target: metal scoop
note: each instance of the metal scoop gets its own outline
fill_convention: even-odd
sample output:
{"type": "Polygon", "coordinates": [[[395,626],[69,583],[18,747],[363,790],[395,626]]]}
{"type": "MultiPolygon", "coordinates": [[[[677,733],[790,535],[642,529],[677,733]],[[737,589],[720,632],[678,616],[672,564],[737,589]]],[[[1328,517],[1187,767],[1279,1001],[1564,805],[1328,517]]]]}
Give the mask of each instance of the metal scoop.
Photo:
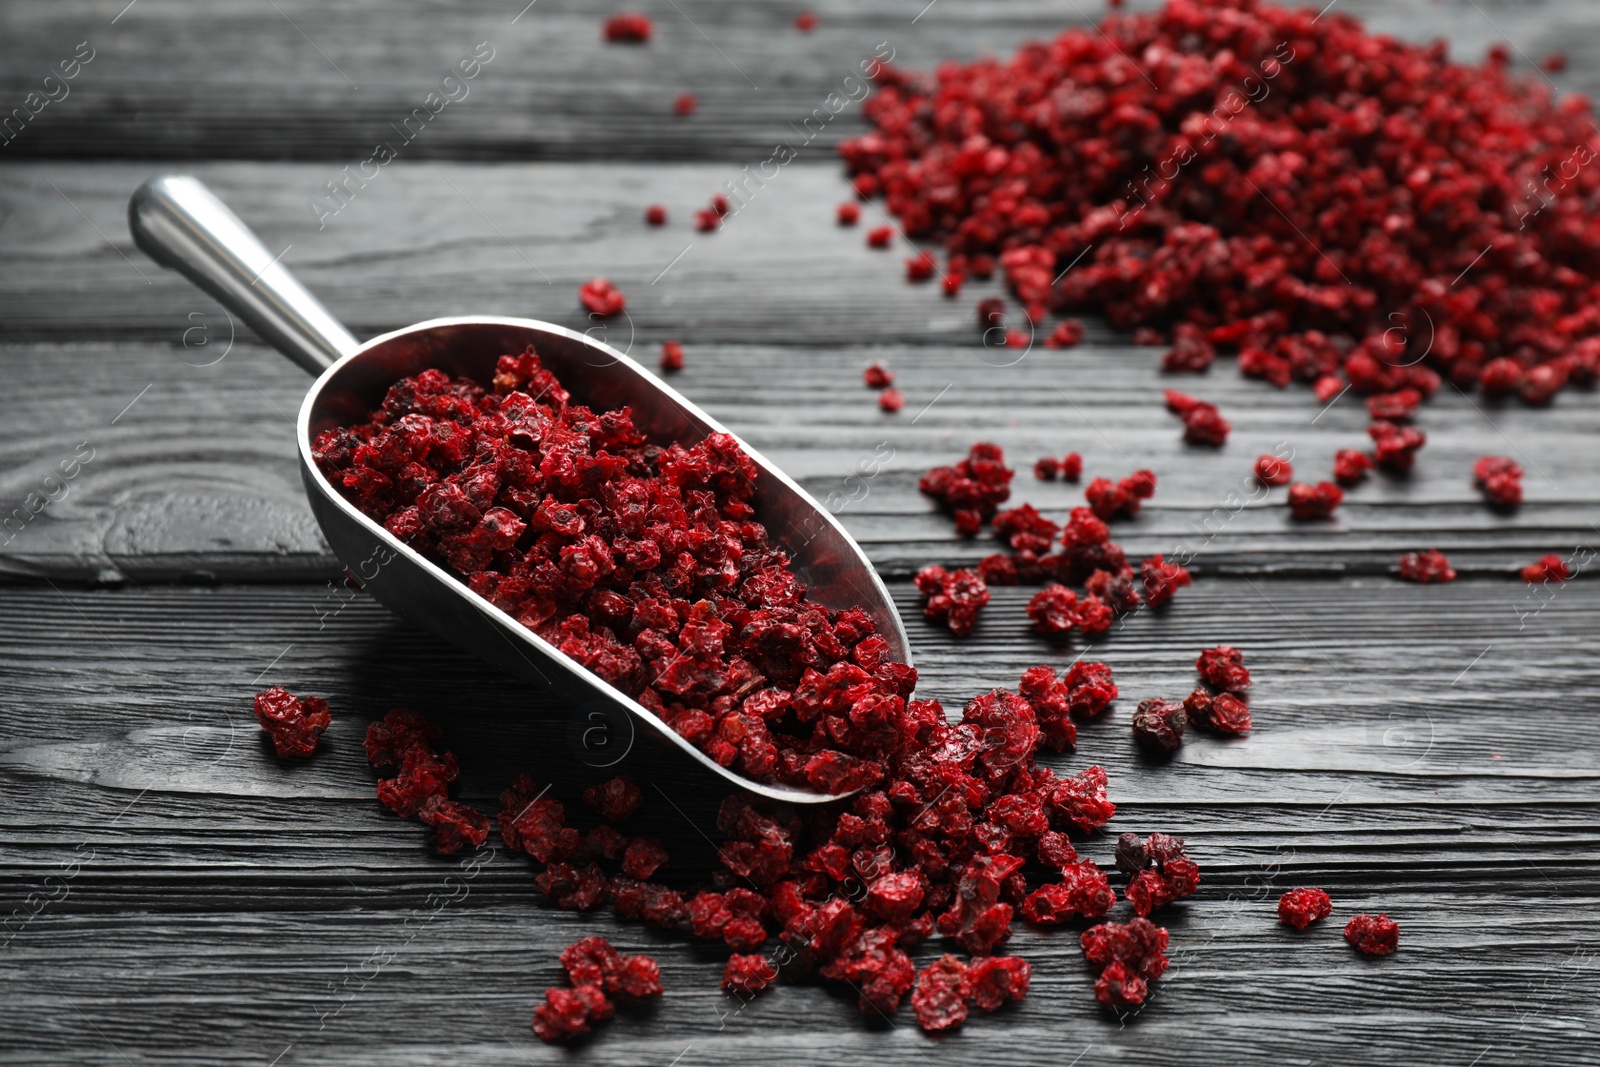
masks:
{"type": "MultiPolygon", "coordinates": [[[[488,385],[498,356],[521,353],[530,344],[575,401],[598,411],[630,406],[638,430],[654,443],[691,445],[725,428],[627,356],[586,336],[550,323],[520,318],[462,317],[430,320],[359,343],[220,200],[193,176],[166,176],[147,181],[129,203],[129,227],[138,246],[159,264],[177,270],[249,324],[260,336],[316,378],[295,420],[301,473],[313,513],[335,554],[374,597],[408,621],[506,670],[557,689],[573,709],[568,732],[577,759],[603,767],[625,756],[635,733],[663,742],[744,790],[774,799],[807,804],[833,799],[814,791],[757,783],[720,766],[647,710],[478,595],[451,574],[395,538],[331,487],[312,458],[312,441],[322,430],[362,420],[396,380],[432,367],[488,385]]],[[[805,491],[741,440],[739,445],[759,469],[755,497],[756,514],[790,556],[812,599],[833,610],[856,606],[867,612],[899,661],[910,663],[909,642],[889,594],[859,546],[805,491]]]]}

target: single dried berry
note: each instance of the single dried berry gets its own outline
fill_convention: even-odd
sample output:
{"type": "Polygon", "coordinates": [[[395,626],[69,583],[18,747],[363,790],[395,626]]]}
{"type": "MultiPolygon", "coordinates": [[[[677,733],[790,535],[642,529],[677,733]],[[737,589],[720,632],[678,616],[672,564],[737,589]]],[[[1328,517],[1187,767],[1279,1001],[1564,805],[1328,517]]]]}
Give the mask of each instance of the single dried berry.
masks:
{"type": "Polygon", "coordinates": [[[983,1012],[993,1012],[1005,1003],[1021,1001],[1026,996],[1031,980],[1031,966],[1026,960],[1009,956],[989,956],[972,960],[967,966],[967,975],[971,990],[971,1004],[983,1012]]]}
{"type": "Polygon", "coordinates": [[[1187,720],[1184,706],[1176,702],[1162,699],[1149,699],[1139,704],[1132,721],[1133,736],[1138,746],[1152,751],[1171,752],[1180,747],[1187,720]]]}
{"type": "Polygon", "coordinates": [[[581,797],[585,804],[602,815],[608,823],[621,821],[636,813],[642,802],[642,790],[630,776],[620,776],[585,789],[581,797]]]}
{"type": "Polygon", "coordinates": [[[580,301],[590,312],[602,318],[612,317],[622,312],[626,304],[626,299],[623,293],[614,287],[610,281],[602,277],[597,277],[582,285],[579,290],[580,301]]]}
{"type": "Polygon", "coordinates": [[[1263,454],[1256,461],[1254,468],[1255,477],[1260,484],[1271,487],[1283,486],[1291,481],[1293,474],[1292,465],[1286,460],[1275,455],[1263,454]]]}
{"type": "Polygon", "coordinates": [[[893,385],[895,378],[894,374],[880,364],[875,362],[867,366],[863,374],[864,383],[871,389],[883,389],[893,385]]]}
{"type": "Polygon", "coordinates": [[[869,247],[876,249],[884,249],[888,248],[894,235],[894,229],[889,226],[880,226],[869,230],[865,241],[869,247]]]}
{"type": "Polygon", "coordinates": [[[688,117],[696,111],[698,102],[694,94],[685,92],[677,96],[674,101],[674,112],[681,117],[688,117]]]}
{"type": "Polygon", "coordinates": [[[1368,433],[1374,443],[1373,457],[1378,465],[1392,471],[1401,473],[1411,470],[1414,465],[1416,454],[1426,442],[1425,434],[1413,426],[1401,425],[1379,419],[1369,426],[1368,433]]]}
{"type": "Polygon", "coordinates": [[[1249,706],[1232,693],[1219,693],[1211,702],[1208,716],[1203,725],[1210,730],[1227,735],[1236,735],[1248,733],[1252,726],[1249,706]]]}
{"type": "Polygon", "coordinates": [[[318,697],[297,697],[282,687],[275,686],[254,696],[254,714],[263,729],[272,740],[276,754],[281,757],[307,757],[315,752],[322,734],[332,722],[326,700],[318,697]]]}
{"type": "Polygon", "coordinates": [[[1292,518],[1299,521],[1328,519],[1343,501],[1343,492],[1338,486],[1330,482],[1322,481],[1313,486],[1306,483],[1294,483],[1289,487],[1288,502],[1292,518]]]}
{"type": "Polygon", "coordinates": [[[1514,461],[1507,457],[1495,456],[1483,456],[1474,464],[1474,481],[1488,503],[1497,510],[1510,511],[1519,506],[1523,499],[1523,469],[1514,461]]]}
{"type": "Polygon", "coordinates": [[[674,372],[681,370],[684,365],[684,355],[681,343],[674,341],[663,342],[660,360],[660,365],[663,371],[674,372]]]}
{"type": "Polygon", "coordinates": [[[1059,322],[1045,339],[1045,347],[1055,349],[1075,347],[1082,342],[1084,335],[1084,326],[1080,320],[1069,318],[1059,322]]]}
{"type": "Polygon", "coordinates": [[[810,32],[817,26],[817,18],[814,13],[807,11],[797,15],[794,21],[796,28],[803,32],[810,32]]]}
{"type": "Polygon", "coordinates": [[[558,987],[547,990],[545,1003],[539,1006],[534,1013],[532,1028],[542,1041],[553,1044],[567,1041],[590,1032],[592,1022],[610,1018],[613,1008],[597,985],[586,985],[570,989],[558,987]]]}
{"type": "Polygon", "coordinates": [[[953,1029],[961,1025],[968,1016],[972,989],[965,965],[954,956],[945,955],[918,973],[912,1000],[912,1006],[920,1027],[926,1032],[938,1032],[953,1029]]]}
{"type": "Polygon", "coordinates": [[[769,987],[777,978],[777,971],[764,955],[756,954],[736,954],[730,956],[725,966],[721,986],[725,991],[748,994],[758,993],[769,987]]]}
{"type": "Polygon", "coordinates": [[[1076,483],[1081,475],[1083,464],[1081,456],[1076,452],[1065,455],[1061,462],[1060,475],[1063,481],[1076,483]]]}
{"type": "Polygon", "coordinates": [[[881,391],[878,395],[878,402],[880,409],[887,413],[896,413],[904,407],[905,397],[902,391],[897,388],[890,387],[881,391]]]}
{"type": "Polygon", "coordinates": [[[1221,692],[1240,693],[1251,685],[1250,673],[1244,662],[1243,652],[1231,646],[1219,645],[1202,651],[1196,661],[1196,670],[1204,681],[1215,690],[1221,692]]]}
{"type": "Polygon", "coordinates": [[[1187,443],[1210,447],[1222,447],[1232,427],[1216,406],[1206,402],[1198,402],[1186,410],[1182,415],[1184,426],[1183,438],[1187,443]]]}
{"type": "Polygon", "coordinates": [[[477,848],[486,842],[489,829],[489,821],[486,815],[466,805],[434,795],[424,802],[418,813],[421,822],[432,829],[433,850],[442,855],[453,854],[466,847],[477,848]]]}
{"type": "Polygon", "coordinates": [[[1059,459],[1051,457],[1043,457],[1035,461],[1034,471],[1036,479],[1043,481],[1054,481],[1059,477],[1061,466],[1059,459]]]}
{"type": "Polygon", "coordinates": [[[1003,326],[1005,304],[1004,299],[997,297],[989,297],[979,301],[977,305],[977,319],[980,327],[986,329],[1003,326]]]}
{"type": "Polygon", "coordinates": [[[651,38],[654,23],[646,16],[638,13],[619,13],[606,20],[603,26],[603,37],[605,41],[616,43],[645,43],[651,38]]]}
{"type": "Polygon", "coordinates": [[[661,226],[666,224],[668,217],[666,208],[659,204],[650,204],[645,211],[645,221],[652,226],[661,226]]]}
{"type": "Polygon", "coordinates": [[[1067,587],[1053,582],[1031,598],[1026,608],[1026,612],[1034,627],[1039,633],[1056,634],[1070,632],[1077,624],[1077,595],[1067,587]]]}
{"type": "Polygon", "coordinates": [[[1397,948],[1399,933],[1399,925],[1384,914],[1375,915],[1363,913],[1352,918],[1345,927],[1344,935],[1346,940],[1359,951],[1365,954],[1382,956],[1392,954],[1397,948]]]}
{"type": "Polygon", "coordinates": [[[860,216],[860,206],[854,202],[845,202],[838,205],[836,211],[837,223],[842,227],[853,227],[858,223],[860,216]]]}
{"type": "Polygon", "coordinates": [[[1144,591],[1146,604],[1151,607],[1158,607],[1170,601],[1178,589],[1192,585],[1192,574],[1180,564],[1167,562],[1161,554],[1156,554],[1141,562],[1139,572],[1144,591]]]}
{"type": "Polygon", "coordinates": [[[1332,910],[1331,899],[1325,891],[1319,888],[1296,888],[1283,894],[1278,903],[1278,914],[1281,923],[1303,930],[1312,923],[1328,917],[1332,910]]]}
{"type": "Polygon", "coordinates": [[[1445,554],[1435,549],[1430,549],[1406,554],[1401,557],[1398,567],[1398,576],[1405,581],[1421,584],[1434,584],[1452,581],[1458,576],[1445,554]]]}
{"type": "Polygon", "coordinates": [[[1538,584],[1548,582],[1563,582],[1570,578],[1573,572],[1562,556],[1555,554],[1550,554],[1542,557],[1537,561],[1522,568],[1520,574],[1523,580],[1530,584],[1538,584]]]}
{"type": "Polygon", "coordinates": [[[935,274],[937,268],[935,258],[929,253],[923,252],[914,257],[906,260],[906,277],[908,281],[915,283],[927,281],[935,274]]]}
{"type": "Polygon", "coordinates": [[[1339,486],[1349,487],[1359,484],[1374,467],[1374,460],[1370,455],[1355,449],[1343,449],[1336,452],[1333,469],[1334,478],[1339,486]]]}

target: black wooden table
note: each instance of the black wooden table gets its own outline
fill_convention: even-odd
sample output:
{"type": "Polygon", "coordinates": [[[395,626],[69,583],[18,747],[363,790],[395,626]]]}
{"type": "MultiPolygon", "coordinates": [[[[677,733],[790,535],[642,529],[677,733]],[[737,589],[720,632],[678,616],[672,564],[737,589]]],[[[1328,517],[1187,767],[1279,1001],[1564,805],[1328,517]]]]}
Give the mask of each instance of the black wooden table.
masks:
{"type": "MultiPolygon", "coordinates": [[[[1600,545],[1596,397],[1570,393],[1542,413],[1442,396],[1422,415],[1430,443],[1415,477],[1360,488],[1331,525],[1291,526],[1280,504],[1230,507],[1254,456],[1286,440],[1311,471],[1362,434],[1366,416],[1350,397],[1321,411],[1304,391],[1280,392],[1218,368],[1203,385],[1236,425],[1222,454],[1185,452],[1161,405],[1156,355],[1094,325],[1083,348],[1001,360],[975,343],[972,286],[957,303],[903,283],[897,262],[831,222],[847,191],[832,146],[863,127],[856,104],[818,128],[803,123],[884,42],[909,66],[1000,51],[1098,14],[1072,2],[820,2],[814,34],[791,28],[799,3],[646,0],[658,37],[643,49],[600,45],[595,6],[554,0],[17,1],[0,8],[0,112],[22,103],[61,61],[80,60],[67,94],[6,129],[0,188],[0,513],[29,515],[0,534],[0,942],[0,1060],[7,1062],[796,1064],[800,1063],[1600,1063],[1600,817],[1594,637],[1600,589],[1589,574],[1541,596],[1515,579],[1521,563],[1600,545]],[[787,985],[740,1010],[717,990],[722,953],[603,916],[559,913],[537,899],[526,863],[500,849],[463,864],[429,855],[420,831],[379,811],[359,742],[366,722],[403,703],[443,721],[464,770],[462,797],[485,808],[516,771],[561,778],[560,709],[344,593],[297,484],[290,420],[308,380],[194,290],[141,257],[125,233],[125,201],[139,180],[166,169],[200,174],[359,336],[450,313],[518,314],[586,328],[575,286],[604,273],[628,292],[630,314],[606,338],[649,359],[665,338],[686,344],[679,388],[822,496],[844,490],[841,516],[888,580],[911,630],[926,691],[951,705],[1070,654],[1025,632],[1022,590],[1001,589],[973,637],[960,642],[922,622],[908,578],[920,565],[977,559],[914,489],[919,473],[988,437],[1016,460],[1080,450],[1093,474],[1155,468],[1162,486],[1123,540],[1131,552],[1171,551],[1212,516],[1193,587],[1103,644],[1125,694],[1114,720],[1085,729],[1078,758],[1108,766],[1118,813],[1110,829],[1182,834],[1205,871],[1202,893],[1171,912],[1173,966],[1147,1010],[1123,1027],[1099,1013],[1073,932],[1018,928],[1011,945],[1036,968],[1028,1001],[935,1041],[909,1018],[863,1020],[850,997],[819,985],[787,985]],[[668,993],[655,1009],[621,1016],[576,1050],[546,1049],[527,1028],[563,945],[592,931],[660,959],[668,993]],[[1221,641],[1245,647],[1256,670],[1255,733],[1242,743],[1196,738],[1164,767],[1137,759],[1124,733],[1135,700],[1188,691],[1196,649],[1221,641]],[[1301,937],[1275,924],[1275,896],[1300,883],[1328,887],[1339,911],[1387,910],[1405,931],[1393,959],[1360,958],[1329,928],[1301,937]],[[248,714],[251,693],[272,683],[329,696],[337,717],[320,754],[301,767],[273,760],[248,714]],[[493,58],[367,182],[324,198],[483,45],[493,58]],[[694,233],[689,213],[784,141],[798,154],[716,235],[694,233]],[[1528,469],[1528,503],[1511,518],[1486,511],[1464,474],[1484,451],[1517,455],[1528,469]],[[1388,573],[1402,551],[1438,546],[1463,573],[1451,586],[1404,586],[1388,573]],[[858,375],[871,358],[893,365],[909,398],[898,417],[880,415],[858,375]],[[861,457],[893,450],[864,495],[843,485],[861,457]],[[639,216],[647,202],[668,204],[673,224],[649,230],[639,216]],[[689,89],[701,100],[693,118],[673,117],[671,99],[689,89]]],[[[1415,40],[1445,33],[1464,56],[1505,37],[1525,54],[1568,53],[1562,88],[1600,88],[1600,9],[1581,3],[1345,2],[1339,7],[1415,40]]],[[[653,816],[683,866],[705,861],[714,792],[663,771],[653,816]]],[[[1018,496],[1059,514],[1075,492],[1021,476],[1018,496]]]]}

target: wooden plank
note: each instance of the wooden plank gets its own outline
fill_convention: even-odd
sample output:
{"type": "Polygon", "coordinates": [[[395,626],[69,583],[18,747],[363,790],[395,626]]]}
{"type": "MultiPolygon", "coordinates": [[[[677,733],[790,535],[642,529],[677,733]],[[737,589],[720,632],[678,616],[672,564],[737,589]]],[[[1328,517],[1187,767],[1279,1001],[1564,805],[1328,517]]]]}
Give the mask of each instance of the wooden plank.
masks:
{"type": "MultiPolygon", "coordinates": [[[[341,165],[368,158],[378,142],[395,142],[404,159],[709,159],[754,164],[795,132],[831,92],[853,92],[845,80],[886,41],[904,66],[927,69],[944,60],[1009,53],[1025,39],[1045,37],[1102,16],[1101,4],[1062,5],[1036,0],[965,4],[905,0],[869,5],[843,0],[813,3],[820,26],[808,35],[791,28],[798,5],[777,0],[684,0],[636,5],[656,17],[657,38],[647,47],[605,46],[598,28],[608,11],[574,0],[484,0],[447,6],[425,0],[356,0],[333,7],[311,0],[282,0],[274,5],[176,0],[58,0],[49,4],[12,4],[0,16],[0,96],[8,111],[45,87],[42,80],[86,40],[95,51],[59,102],[46,104],[5,148],[13,157],[72,158],[325,160],[341,165]],[[394,130],[480,41],[495,49],[490,63],[408,143],[394,130]],[[690,120],[673,116],[670,101],[685,89],[697,93],[701,107],[690,120]]],[[[1483,8],[1469,0],[1342,0],[1335,13],[1359,14],[1374,29],[1421,42],[1446,34],[1460,58],[1474,62],[1503,34],[1531,60],[1561,49],[1571,60],[1560,87],[1593,94],[1600,85],[1600,48],[1593,43],[1599,14],[1589,5],[1563,0],[1483,8]]],[[[818,129],[809,144],[819,155],[864,128],[854,105],[818,129]]]]}
{"type": "MultiPolygon", "coordinates": [[[[380,813],[358,742],[366,722],[402,700],[439,718],[463,767],[462,797],[492,811],[492,796],[518,769],[560,780],[564,795],[580,781],[533,689],[494,677],[358,599],[318,629],[323,589],[291,585],[95,591],[0,587],[0,614],[29,624],[0,631],[0,899],[10,917],[3,1019],[15,1063],[191,1058],[220,1063],[297,1062],[423,1062],[439,1054],[485,1062],[567,1062],[525,1029],[531,1005],[558,976],[557,952],[574,938],[597,931],[659,958],[669,994],[657,1009],[623,1014],[581,1049],[586,1063],[699,1063],[811,1063],[825,1031],[829,1062],[1036,1063],[1085,1053],[1081,1062],[1165,1063],[1173,1046],[1237,1063],[1378,1062],[1376,1055],[1468,1064],[1486,1048],[1571,1062],[1596,1017],[1586,988],[1600,942],[1571,918],[1600,906],[1600,755],[1586,738],[1598,668],[1583,654],[1600,587],[1575,582],[1521,633],[1500,616],[1504,585],[1474,580],[1432,591],[1359,580],[1272,583],[1272,610],[1242,610],[1257,595],[1245,581],[1218,579],[1163,616],[1138,617],[1103,649],[1124,691],[1108,721],[1084,727],[1079,754],[1050,762],[1107,765],[1120,814],[1087,853],[1106,862],[1114,832],[1162,829],[1185,836],[1205,872],[1202,893],[1170,916],[1175,966],[1134,1026],[1100,1022],[1073,932],[1018,929],[1010,948],[1034,962],[1034,991],[1025,1004],[941,1042],[918,1035],[908,1017],[862,1023],[851,998],[810,983],[782,987],[741,1011],[716,991],[722,952],[601,916],[557,913],[535,901],[524,863],[500,851],[470,873],[426,853],[420,829],[380,813]],[[1196,646],[1225,638],[1248,649],[1255,672],[1256,734],[1239,743],[1197,739],[1165,766],[1140,759],[1122,731],[1136,699],[1186,689],[1196,646]],[[1405,924],[1402,952],[1385,962],[1356,957],[1330,927],[1295,937],[1273,922],[1276,893],[1307,882],[1328,886],[1343,914],[1381,908],[1405,924]],[[322,752],[303,766],[273,760],[247,715],[249,692],[272,682],[329,695],[337,715],[322,752]],[[36,914],[14,911],[41,890],[54,898],[36,914]],[[1494,646],[1464,677],[1448,678],[1486,645],[1494,646]]],[[[958,642],[910,618],[926,690],[954,705],[1040,659],[1067,659],[1005,623],[1020,607],[1004,593],[971,641],[958,642]]],[[[645,814],[683,872],[703,868],[709,849],[693,824],[707,825],[717,796],[655,766],[680,812],[656,801],[645,814]]]]}
{"type": "MultiPolygon", "coordinates": [[[[870,349],[690,343],[687,367],[673,382],[835,508],[884,574],[902,579],[928,563],[972,563],[996,548],[988,537],[963,543],[915,486],[922,471],[957,459],[975,439],[1000,442],[1019,471],[1013,495],[1059,518],[1082,500],[1081,486],[1037,482],[1028,470],[1035,456],[1080,451],[1089,477],[1153,468],[1162,481],[1139,519],[1116,525],[1116,535],[1134,554],[1192,552],[1200,574],[1382,574],[1407,550],[1440,546],[1464,572],[1504,575],[1545,553],[1571,554],[1600,541],[1593,523],[1600,477],[1591,460],[1597,401],[1593,394],[1567,394],[1552,409],[1476,408],[1459,394],[1440,396],[1420,418],[1431,439],[1412,477],[1377,477],[1351,492],[1337,522],[1302,524],[1288,520],[1282,489],[1266,498],[1248,479],[1254,456],[1288,443],[1302,478],[1327,478],[1334,450],[1364,444],[1365,412],[1348,396],[1323,413],[1303,390],[1278,391],[1221,368],[1190,386],[1223,406],[1237,430],[1221,453],[1182,446],[1176,421],[1160,411],[1161,377],[1152,352],[1098,344],[1067,352],[1036,350],[1015,366],[996,369],[982,362],[983,349],[946,345],[870,349]],[[1526,505],[1512,517],[1490,512],[1470,484],[1471,462],[1485,451],[1514,455],[1528,468],[1526,505]],[[858,375],[870,357],[893,365],[910,400],[899,416],[883,415],[858,375]],[[867,482],[846,480],[872,457],[890,457],[867,482]]],[[[291,421],[307,379],[285,360],[242,337],[218,364],[194,367],[222,353],[227,322],[212,309],[204,320],[175,316],[165,343],[33,342],[0,346],[10,377],[10,418],[0,424],[0,515],[13,517],[0,543],[0,574],[78,581],[299,580],[331,578],[339,571],[309,516],[295,463],[291,421]],[[53,470],[93,450],[61,497],[23,525],[30,495],[47,493],[53,470]],[[183,347],[184,330],[210,329],[210,344],[183,347]]]]}

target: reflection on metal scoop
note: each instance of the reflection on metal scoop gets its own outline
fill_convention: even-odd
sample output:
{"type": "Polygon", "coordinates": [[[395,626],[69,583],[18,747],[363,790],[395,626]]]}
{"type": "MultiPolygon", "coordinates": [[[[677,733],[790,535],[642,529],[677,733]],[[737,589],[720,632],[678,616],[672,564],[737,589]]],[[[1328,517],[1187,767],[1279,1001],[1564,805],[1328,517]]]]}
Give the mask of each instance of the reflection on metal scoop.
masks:
{"type": "MultiPolygon", "coordinates": [[[[137,245],[161,265],[180,271],[302,368],[318,376],[298,412],[296,431],[302,477],[313,513],[335,554],[377,599],[403,618],[502,668],[560,691],[572,707],[571,728],[598,767],[620,759],[633,732],[663,742],[745,790],[774,799],[807,804],[833,799],[815,791],[758,783],[721,767],[633,699],[614,688],[397,539],[343,497],[325,479],[312,458],[312,440],[325,429],[362,420],[396,380],[431,367],[488,384],[498,357],[534,346],[544,364],[578,402],[598,411],[629,406],[637,429],[654,443],[692,445],[711,433],[728,431],[630,358],[587,336],[549,323],[518,318],[466,317],[429,320],[360,343],[263,247],[251,231],[195,177],[169,176],[149,180],[134,193],[129,206],[130,228],[137,245]]],[[[832,610],[858,606],[871,617],[894,659],[910,663],[909,642],[888,592],[858,545],[812,497],[741,440],[740,445],[759,470],[754,504],[759,518],[788,553],[811,598],[832,610]]]]}

